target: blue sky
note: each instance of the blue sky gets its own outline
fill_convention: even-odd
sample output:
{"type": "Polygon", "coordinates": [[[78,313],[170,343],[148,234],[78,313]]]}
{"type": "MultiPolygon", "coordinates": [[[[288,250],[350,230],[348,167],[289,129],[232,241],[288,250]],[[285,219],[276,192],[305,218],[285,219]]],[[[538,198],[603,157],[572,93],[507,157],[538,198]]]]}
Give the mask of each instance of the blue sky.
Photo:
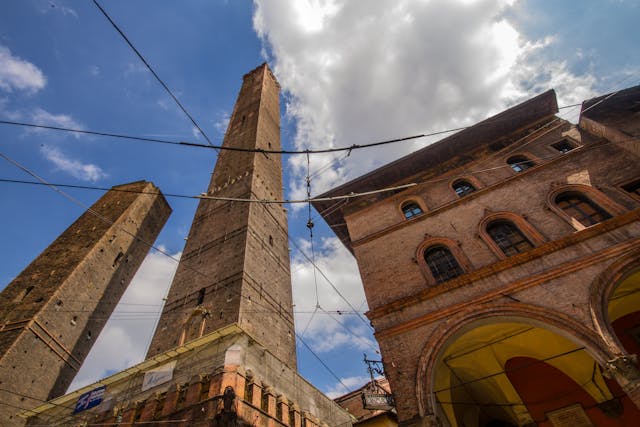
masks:
{"type": "MultiPolygon", "coordinates": [[[[636,0],[533,1],[525,0],[253,0],[136,0],[102,0],[102,4],[215,143],[220,143],[244,73],[267,60],[282,85],[282,142],[287,149],[352,145],[469,125],[550,88],[556,88],[561,106],[640,83],[640,54],[637,44],[640,3],[636,0]]],[[[204,142],[190,123],[90,0],[24,0],[4,2],[0,21],[0,119],[184,141],[204,142]]],[[[205,190],[216,156],[211,150],[158,145],[0,125],[0,151],[51,182],[105,187],[141,179],[151,180],[166,193],[196,195],[205,190]]],[[[296,246],[309,253],[306,209],[290,205],[292,270],[297,328],[312,349],[350,389],[362,385],[366,375],[361,353],[375,357],[375,342],[367,325],[354,316],[332,316],[324,312],[350,309],[319,275],[317,298],[312,270],[296,246]]],[[[0,288],[8,283],[85,209],[48,188],[0,182],[1,203],[0,288]]],[[[153,312],[157,312],[175,265],[159,253],[151,253],[76,381],[77,386],[140,361],[153,327],[153,312]]],[[[432,142],[421,140],[339,156],[312,156],[311,163],[314,195],[432,142]]],[[[356,309],[367,311],[356,265],[318,217],[314,240],[318,265],[356,309]]],[[[155,244],[179,256],[196,206],[196,201],[170,198],[174,213],[155,244]]],[[[305,348],[299,345],[299,371],[320,389],[336,395],[347,391],[305,348]]],[[[288,198],[302,198],[305,192],[306,157],[285,158],[285,188],[288,198]]],[[[0,179],[32,179],[7,161],[0,159],[0,179]]],[[[102,194],[96,191],[64,190],[88,206],[102,194]]],[[[576,108],[562,110],[562,116],[575,121],[576,108]]]]}

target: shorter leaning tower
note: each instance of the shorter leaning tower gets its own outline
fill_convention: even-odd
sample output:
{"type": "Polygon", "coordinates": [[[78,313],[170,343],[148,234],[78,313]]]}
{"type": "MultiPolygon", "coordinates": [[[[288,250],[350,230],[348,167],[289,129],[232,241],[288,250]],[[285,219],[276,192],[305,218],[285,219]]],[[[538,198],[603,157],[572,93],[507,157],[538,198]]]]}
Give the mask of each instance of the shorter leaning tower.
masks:
{"type": "Polygon", "coordinates": [[[17,417],[20,410],[36,406],[47,400],[64,394],[121,296],[133,277],[170,214],[171,209],[157,187],[149,182],[141,181],[114,187],[103,196],[66,230],[0,293],[0,403],[0,425],[6,427],[24,424],[24,420],[17,417]]]}

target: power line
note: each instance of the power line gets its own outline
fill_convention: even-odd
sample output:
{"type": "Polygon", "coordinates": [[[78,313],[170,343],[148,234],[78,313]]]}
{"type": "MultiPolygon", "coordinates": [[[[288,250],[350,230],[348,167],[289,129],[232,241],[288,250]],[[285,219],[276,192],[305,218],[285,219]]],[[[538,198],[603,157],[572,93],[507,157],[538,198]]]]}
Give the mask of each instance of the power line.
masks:
{"type": "Polygon", "coordinates": [[[93,0],[93,2],[100,11],[106,18],[134,52],[147,68],[185,114],[210,145],[214,145],[213,144],[207,135],[170,89],[158,75],[139,51],[120,28],[98,2],[97,0],[93,0]]]}
{"type": "Polygon", "coordinates": [[[454,132],[465,129],[466,127],[455,128],[446,130],[433,132],[363,144],[353,144],[347,147],[342,147],[319,149],[314,150],[310,149],[302,150],[276,150],[257,148],[247,148],[224,146],[226,145],[203,144],[181,141],[174,141],[156,138],[142,137],[123,134],[72,128],[23,122],[4,120],[0,120],[0,124],[59,131],[80,134],[109,137],[152,143],[219,150],[273,154],[285,154],[289,155],[306,154],[322,154],[338,152],[350,152],[354,150],[369,148],[384,145],[454,132]]]}
{"type": "MultiPolygon", "coordinates": [[[[520,366],[509,371],[509,372],[513,372],[533,366],[540,363],[566,356],[570,354],[578,352],[587,349],[584,347],[579,347],[562,353],[558,353],[543,359],[537,359],[533,362],[520,366]]],[[[504,369],[503,370],[464,382],[459,383],[454,385],[437,390],[434,390],[433,393],[438,393],[449,390],[466,386],[466,385],[489,379],[506,373],[504,369]]],[[[454,370],[449,367],[449,369],[454,370]]]]}
{"type": "MultiPolygon", "coordinates": [[[[0,151],[0,156],[10,163],[32,176],[67,199],[80,206],[86,209],[87,212],[112,225],[113,221],[90,208],[87,208],[83,203],[60,190],[35,173],[0,151]]],[[[135,239],[147,246],[170,258],[175,262],[180,261],[165,251],[158,248],[151,243],[144,240],[122,228],[121,229],[126,233],[130,235],[135,239]]],[[[349,390],[333,372],[300,337],[299,339],[330,373],[337,378],[346,389],[349,390]]],[[[319,270],[323,276],[349,305],[355,311],[353,307],[335,287],[323,273],[319,270]]],[[[244,297],[248,299],[259,306],[266,307],[257,301],[251,300],[251,298],[243,295],[238,291],[234,291],[240,298],[244,297]]],[[[188,266],[188,268],[200,275],[207,276],[193,267],[188,266]]],[[[276,220],[276,224],[282,228],[282,227],[276,220]]],[[[315,269],[319,267],[314,265],[315,269]]]]}
{"type": "Polygon", "coordinates": [[[322,365],[344,388],[347,392],[351,391],[344,383],[326,364],[311,348],[302,338],[297,332],[296,336],[298,339],[307,349],[322,365]]]}
{"type": "MultiPolygon", "coordinates": [[[[243,202],[267,204],[292,204],[307,203],[317,201],[325,201],[346,199],[390,191],[396,191],[417,185],[412,183],[399,186],[359,193],[350,193],[346,195],[319,198],[301,199],[283,199],[279,200],[271,199],[252,199],[225,197],[209,196],[205,194],[198,196],[180,195],[180,194],[156,192],[150,192],[113,188],[66,184],[57,184],[40,181],[41,182],[4,178],[0,178],[0,182],[24,184],[60,187],[61,188],[70,188],[105,191],[111,191],[153,195],[162,195],[166,197],[170,197],[207,200],[230,202],[243,202]]],[[[0,156],[7,158],[0,153],[0,156]]]]}
{"type": "MultiPolygon", "coordinates": [[[[322,154],[338,152],[347,152],[345,158],[354,150],[362,149],[427,137],[460,131],[469,127],[461,127],[404,137],[395,138],[371,143],[359,144],[353,144],[349,146],[322,149],[290,150],[275,150],[256,148],[249,148],[231,147],[209,143],[208,145],[182,141],[174,141],[163,139],[129,135],[117,133],[82,129],[6,120],[0,120],[0,124],[10,125],[24,127],[59,131],[80,134],[109,137],[143,142],[211,149],[231,151],[294,155],[301,154],[322,154]]],[[[318,174],[332,164],[341,159],[337,158],[330,162],[322,168],[311,175],[312,177],[318,174]]],[[[486,123],[492,123],[505,120],[503,119],[488,119],[486,123]]],[[[559,109],[569,108],[577,106],[582,104],[575,104],[563,107],[559,109]]]]}
{"type": "MultiPolygon", "coordinates": [[[[174,141],[163,139],[129,135],[117,133],[56,126],[6,120],[0,120],[0,124],[58,131],[108,137],[153,143],[182,146],[221,150],[273,154],[286,154],[290,155],[301,154],[323,154],[337,152],[347,152],[345,159],[354,150],[362,149],[427,137],[460,131],[469,127],[461,127],[404,137],[395,138],[371,143],[359,144],[353,144],[349,146],[322,149],[290,150],[275,150],[256,148],[249,148],[231,147],[220,145],[214,145],[209,141],[209,145],[182,141],[174,141]]],[[[340,159],[336,158],[319,170],[314,172],[311,176],[313,177],[340,159]]],[[[503,121],[506,119],[490,118],[483,122],[478,123],[479,125],[503,121]]],[[[558,109],[570,108],[581,105],[582,104],[572,104],[558,109]]]]}

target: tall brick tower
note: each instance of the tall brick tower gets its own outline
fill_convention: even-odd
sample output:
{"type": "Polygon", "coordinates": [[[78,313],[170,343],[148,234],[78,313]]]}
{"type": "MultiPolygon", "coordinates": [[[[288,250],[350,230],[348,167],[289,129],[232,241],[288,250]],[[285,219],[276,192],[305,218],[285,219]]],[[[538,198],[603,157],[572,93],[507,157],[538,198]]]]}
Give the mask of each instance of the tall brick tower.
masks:
{"type": "Polygon", "coordinates": [[[121,296],[150,248],[147,242],[153,242],[172,211],[153,183],[141,181],[112,188],[66,230],[0,293],[0,403],[0,426],[21,425],[25,422],[14,415],[22,409],[39,405],[45,400],[62,395],[68,387],[121,296]]]}
{"type": "Polygon", "coordinates": [[[297,373],[286,212],[281,205],[241,201],[236,199],[279,199],[283,197],[281,160],[279,155],[250,151],[257,149],[280,150],[279,107],[279,85],[267,65],[263,64],[245,76],[224,140],[224,146],[233,149],[220,152],[208,189],[199,203],[185,247],[145,361],[49,403],[22,413],[30,425],[81,425],[124,425],[174,423],[180,420],[180,425],[221,427],[230,426],[351,426],[351,416],[297,373]]]}
{"type": "MultiPolygon", "coordinates": [[[[234,323],[258,339],[279,359],[292,369],[296,370],[296,357],[289,261],[286,211],[279,205],[202,199],[197,209],[182,257],[157,329],[149,349],[148,358],[234,323]]],[[[264,64],[244,76],[242,86],[224,140],[224,146],[241,149],[280,150],[279,85],[267,65],[264,64]]],[[[281,160],[279,155],[250,152],[221,150],[206,195],[226,198],[279,199],[283,197],[281,160]]]]}

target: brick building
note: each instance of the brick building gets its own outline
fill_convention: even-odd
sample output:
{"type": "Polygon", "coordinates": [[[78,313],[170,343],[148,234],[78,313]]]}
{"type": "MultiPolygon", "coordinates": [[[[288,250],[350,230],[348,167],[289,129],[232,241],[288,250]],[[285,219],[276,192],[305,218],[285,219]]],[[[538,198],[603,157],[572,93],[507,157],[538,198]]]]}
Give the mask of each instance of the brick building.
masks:
{"type": "Polygon", "coordinates": [[[394,407],[386,406],[387,402],[372,406],[368,404],[366,396],[383,396],[391,394],[388,381],[384,378],[375,379],[361,387],[346,394],[334,399],[338,404],[344,408],[355,418],[354,427],[396,427],[398,424],[394,407]]]}
{"type": "Polygon", "coordinates": [[[24,421],[16,416],[20,409],[39,405],[42,401],[62,395],[68,387],[121,296],[149,250],[149,242],[153,242],[172,211],[161,194],[152,183],[142,181],[114,187],[103,196],[86,212],[67,229],[0,293],[0,403],[0,426],[24,425],[24,421]]]}
{"type": "Polygon", "coordinates": [[[286,212],[279,204],[241,202],[237,199],[283,199],[281,155],[254,150],[280,150],[279,85],[267,65],[263,65],[245,75],[223,143],[228,150],[221,150],[207,191],[202,194],[182,256],[145,361],[137,365],[25,413],[31,425],[62,423],[73,425],[88,424],[130,426],[138,424],[164,426],[289,426],[293,427],[350,426],[352,419],[348,413],[301,377],[297,372],[288,247],[288,230],[286,212]]]}
{"type": "Polygon", "coordinates": [[[327,197],[410,184],[406,189],[359,197],[337,203],[328,200],[313,204],[357,259],[370,311],[366,314],[372,322],[395,398],[400,426],[632,426],[640,420],[640,373],[637,362],[640,338],[640,87],[636,87],[584,102],[578,126],[559,118],[555,92],[549,91],[427,147],[377,169],[320,196],[327,197]]]}

